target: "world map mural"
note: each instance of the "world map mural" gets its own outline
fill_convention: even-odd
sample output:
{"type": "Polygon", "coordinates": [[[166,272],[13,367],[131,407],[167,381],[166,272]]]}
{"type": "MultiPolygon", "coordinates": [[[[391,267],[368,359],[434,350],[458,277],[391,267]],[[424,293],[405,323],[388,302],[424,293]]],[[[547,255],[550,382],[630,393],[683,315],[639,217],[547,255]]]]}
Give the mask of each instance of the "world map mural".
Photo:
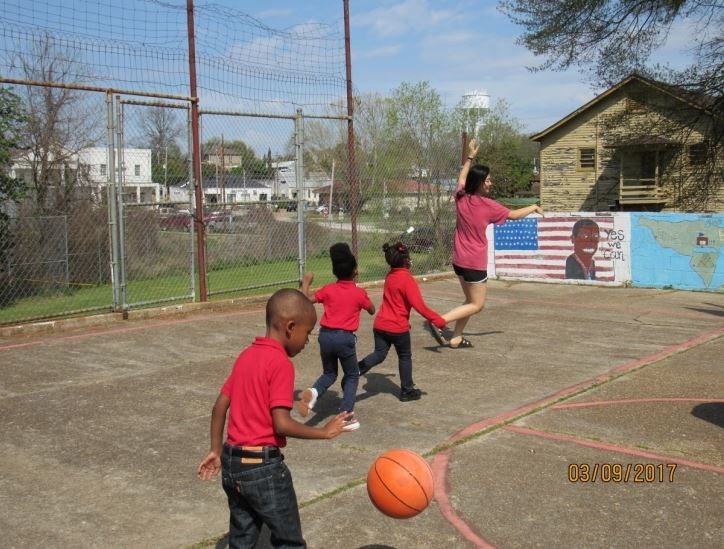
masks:
{"type": "Polygon", "coordinates": [[[642,214],[631,215],[631,274],[634,285],[661,287],[673,287],[685,289],[724,290],[724,214],[642,214]]]}

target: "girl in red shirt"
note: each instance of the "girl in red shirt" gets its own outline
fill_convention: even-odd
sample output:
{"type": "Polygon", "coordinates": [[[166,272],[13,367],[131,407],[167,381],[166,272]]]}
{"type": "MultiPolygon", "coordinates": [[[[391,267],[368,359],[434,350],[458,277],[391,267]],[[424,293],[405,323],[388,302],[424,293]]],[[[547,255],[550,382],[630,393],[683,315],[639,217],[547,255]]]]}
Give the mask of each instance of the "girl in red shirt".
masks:
{"type": "Polygon", "coordinates": [[[443,328],[446,323],[442,317],[425,304],[416,280],[411,276],[410,269],[411,261],[408,248],[399,242],[393,245],[383,244],[385,259],[391,268],[385,279],[382,304],[373,324],[373,330],[375,346],[374,351],[359,362],[360,375],[367,373],[371,368],[385,360],[390,348],[394,345],[398,358],[398,363],[401,385],[400,400],[404,402],[420,399],[422,391],[415,387],[412,376],[412,361],[410,327],[409,319],[411,309],[415,309],[420,314],[438,328],[443,328]]]}
{"type": "MultiPolygon", "coordinates": [[[[298,411],[305,418],[314,407],[317,401],[337,379],[340,364],[344,373],[342,381],[343,395],[339,411],[353,412],[358,384],[359,374],[356,347],[356,332],[359,326],[361,310],[365,310],[371,315],[375,313],[375,308],[366,291],[354,282],[358,274],[356,259],[347,243],[336,243],[329,248],[333,271],[338,280],[313,292],[309,288],[313,279],[313,273],[309,272],[303,277],[302,292],[314,303],[321,303],[324,307],[324,312],[320,322],[319,341],[323,372],[313,385],[302,392],[298,411]]],[[[360,422],[354,417],[346,421],[345,430],[349,431],[359,429],[360,422]]]]}

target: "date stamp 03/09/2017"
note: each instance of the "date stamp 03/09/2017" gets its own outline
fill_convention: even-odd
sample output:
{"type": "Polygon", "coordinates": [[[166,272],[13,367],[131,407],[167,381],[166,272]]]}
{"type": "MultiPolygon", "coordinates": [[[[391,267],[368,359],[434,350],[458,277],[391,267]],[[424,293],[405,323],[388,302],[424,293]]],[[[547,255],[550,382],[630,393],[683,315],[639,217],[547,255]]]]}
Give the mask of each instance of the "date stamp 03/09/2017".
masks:
{"type": "Polygon", "coordinates": [[[677,463],[630,463],[626,464],[616,463],[572,463],[568,465],[567,474],[568,481],[572,483],[593,483],[597,482],[606,483],[657,483],[674,482],[674,477],[677,467],[677,463]]]}

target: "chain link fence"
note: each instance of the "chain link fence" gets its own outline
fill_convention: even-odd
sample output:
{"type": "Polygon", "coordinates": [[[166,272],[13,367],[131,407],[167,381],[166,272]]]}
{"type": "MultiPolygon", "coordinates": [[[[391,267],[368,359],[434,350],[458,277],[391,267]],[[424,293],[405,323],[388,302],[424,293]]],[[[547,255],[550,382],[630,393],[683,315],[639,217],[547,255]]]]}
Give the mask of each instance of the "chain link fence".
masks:
{"type": "MultiPolygon", "coordinates": [[[[34,215],[40,208],[36,197],[27,197],[16,212],[4,236],[0,322],[5,323],[91,311],[127,310],[161,303],[191,301],[198,298],[198,276],[204,271],[210,300],[268,292],[280,286],[296,285],[306,269],[316,272],[316,285],[333,280],[327,251],[334,242],[357,243],[360,282],[383,279],[388,270],[382,250],[383,243],[402,240],[413,252],[413,273],[422,274],[449,270],[455,217],[451,197],[457,173],[457,161],[442,144],[411,157],[399,149],[394,133],[370,147],[363,127],[357,147],[357,171],[352,175],[347,150],[348,122],[344,115],[306,116],[300,111],[289,115],[201,111],[201,188],[204,210],[195,211],[193,175],[190,160],[190,116],[188,103],[134,100],[119,96],[94,95],[96,109],[105,111],[105,133],[58,166],[68,171],[62,176],[73,181],[62,204],[64,215],[34,215]],[[205,264],[198,266],[195,218],[203,220],[205,264]],[[153,147],[153,136],[164,131],[173,133],[173,151],[167,144],[153,147]]],[[[48,184],[48,192],[58,199],[62,178],[48,184]]],[[[427,136],[446,141],[454,151],[455,135],[427,136]]]]}
{"type": "Polygon", "coordinates": [[[39,86],[26,86],[20,95],[27,106],[30,120],[25,129],[26,147],[17,152],[6,176],[25,190],[20,200],[5,200],[0,207],[0,323],[93,311],[112,310],[112,301],[108,298],[111,279],[109,259],[109,234],[107,188],[101,183],[106,181],[108,168],[105,137],[104,102],[102,94],[78,90],[60,90],[39,86]],[[63,116],[48,117],[47,103],[63,106],[63,116]]]}

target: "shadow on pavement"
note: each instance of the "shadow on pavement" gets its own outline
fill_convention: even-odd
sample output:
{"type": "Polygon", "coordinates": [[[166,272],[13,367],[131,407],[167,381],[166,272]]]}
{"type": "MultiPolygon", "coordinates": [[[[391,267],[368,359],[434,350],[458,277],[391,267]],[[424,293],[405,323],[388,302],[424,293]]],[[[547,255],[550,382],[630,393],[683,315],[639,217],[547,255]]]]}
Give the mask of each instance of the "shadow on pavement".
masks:
{"type": "Polygon", "coordinates": [[[696,405],[692,410],[692,415],[700,419],[702,419],[719,427],[724,428],[724,404],[711,402],[713,403],[705,403],[696,405]]]}

